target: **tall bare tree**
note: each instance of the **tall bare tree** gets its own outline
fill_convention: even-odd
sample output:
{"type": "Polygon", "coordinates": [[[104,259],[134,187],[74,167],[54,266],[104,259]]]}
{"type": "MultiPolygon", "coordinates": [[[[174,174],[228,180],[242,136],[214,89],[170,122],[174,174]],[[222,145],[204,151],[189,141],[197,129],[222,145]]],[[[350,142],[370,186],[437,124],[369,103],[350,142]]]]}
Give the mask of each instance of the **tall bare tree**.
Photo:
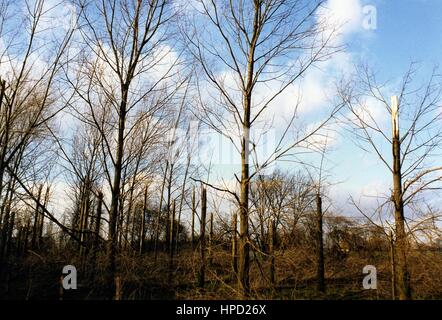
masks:
{"type": "Polygon", "coordinates": [[[356,141],[365,150],[371,150],[375,153],[391,175],[392,179],[391,192],[380,206],[391,205],[394,219],[395,231],[395,249],[397,265],[396,272],[399,299],[411,299],[410,275],[408,264],[408,256],[410,248],[410,236],[413,230],[408,227],[407,211],[410,217],[415,202],[435,189],[439,189],[442,178],[442,167],[434,164],[442,143],[441,84],[439,75],[435,70],[423,87],[416,83],[417,72],[416,65],[412,64],[404,76],[398,88],[392,88],[378,80],[374,72],[368,67],[361,67],[358,73],[357,80],[341,87],[340,94],[349,109],[348,118],[351,122],[356,141]],[[392,96],[391,103],[387,96],[388,92],[392,96]],[[376,116],[374,112],[379,112],[382,116],[376,116]]]}
{"type": "Polygon", "coordinates": [[[104,162],[105,169],[111,192],[109,219],[107,270],[109,294],[113,295],[115,286],[114,281],[116,271],[115,258],[117,246],[117,226],[121,217],[122,199],[122,176],[127,160],[124,153],[127,137],[133,126],[132,114],[142,105],[155,109],[164,104],[177,87],[169,88],[166,80],[172,76],[172,71],[179,58],[172,54],[172,49],[166,44],[169,39],[168,24],[174,16],[175,12],[168,1],[163,0],[145,1],[92,1],[80,0],[76,2],[79,9],[80,32],[83,40],[83,58],[79,58],[77,78],[69,80],[81,102],[86,105],[86,112],[78,112],[83,120],[99,129],[103,138],[103,150],[111,163],[104,162]],[[110,121],[102,121],[105,114],[110,121]],[[152,103],[151,96],[157,99],[152,103]],[[165,67],[159,68],[160,63],[165,67]]]}
{"type": "MultiPolygon", "coordinates": [[[[194,20],[189,22],[195,31],[189,33],[188,28],[183,32],[190,52],[198,63],[205,77],[205,83],[209,98],[201,97],[200,119],[203,123],[231,141],[241,158],[240,177],[235,177],[240,185],[239,193],[217,186],[234,196],[238,203],[240,224],[238,249],[238,286],[243,295],[248,295],[250,290],[249,271],[249,253],[250,249],[249,228],[249,192],[251,180],[254,174],[285,155],[304,140],[306,136],[296,137],[287,143],[286,137],[288,130],[282,131],[271,157],[251,166],[252,154],[256,152],[257,141],[253,141],[251,130],[263,119],[270,108],[282,94],[304,75],[311,66],[330,57],[338,48],[333,46],[334,29],[318,13],[324,1],[257,0],[236,2],[232,1],[215,1],[196,1],[194,20]],[[258,95],[259,91],[269,92],[263,97],[258,95]],[[275,90],[267,90],[270,86],[275,90]]],[[[290,128],[295,118],[297,103],[293,104],[293,113],[288,122],[290,128]]],[[[317,127],[309,133],[316,132],[317,127]]]]}

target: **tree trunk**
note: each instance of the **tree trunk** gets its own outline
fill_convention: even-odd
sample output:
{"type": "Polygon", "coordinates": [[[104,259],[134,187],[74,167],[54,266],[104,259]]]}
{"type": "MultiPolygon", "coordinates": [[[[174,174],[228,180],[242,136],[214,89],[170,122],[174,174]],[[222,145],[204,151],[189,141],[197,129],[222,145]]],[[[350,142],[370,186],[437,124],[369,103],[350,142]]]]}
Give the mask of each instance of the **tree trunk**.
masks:
{"type": "Polygon", "coordinates": [[[396,273],[397,275],[397,286],[399,298],[401,300],[407,300],[411,299],[410,277],[407,264],[407,255],[408,245],[405,227],[404,207],[403,200],[402,183],[401,160],[400,148],[399,127],[398,106],[397,101],[392,105],[393,139],[392,147],[393,161],[393,194],[392,199],[394,204],[394,208],[396,239],[397,267],[396,273]]]}
{"type": "Polygon", "coordinates": [[[236,212],[233,216],[232,229],[232,266],[235,278],[236,276],[237,278],[238,268],[238,251],[237,253],[238,247],[238,243],[237,232],[238,234],[237,225],[237,214],[236,212]]]}
{"type": "Polygon", "coordinates": [[[169,246],[169,283],[171,283],[172,277],[174,253],[174,239],[175,227],[176,223],[175,222],[176,208],[175,203],[176,205],[175,198],[172,202],[172,207],[170,221],[170,225],[169,246]]]}
{"type": "Polygon", "coordinates": [[[213,210],[210,215],[209,235],[209,242],[208,263],[209,267],[212,263],[213,259],[213,235],[214,237],[213,228],[213,210]]]}
{"type": "Polygon", "coordinates": [[[181,216],[184,198],[185,196],[185,189],[188,173],[190,165],[190,155],[187,160],[187,162],[184,176],[184,180],[182,186],[180,201],[179,209],[178,214],[178,219],[177,224],[178,226],[176,230],[176,237],[175,241],[176,247],[176,252],[178,252],[179,236],[179,231],[181,220],[181,216]]]}
{"type": "MultiPolygon", "coordinates": [[[[240,192],[240,221],[239,244],[238,287],[243,296],[248,296],[249,292],[249,251],[248,216],[249,186],[249,165],[248,161],[249,145],[249,128],[246,124],[244,128],[244,136],[242,140],[242,150],[241,154],[242,170],[242,174],[240,192]]],[[[248,117],[250,118],[250,113],[248,117]]]]}
{"type": "Polygon", "coordinates": [[[7,261],[12,248],[12,237],[15,224],[15,212],[12,212],[11,217],[9,222],[9,226],[8,231],[7,240],[5,252],[5,256],[4,261],[7,261]]]}
{"type": "MultiPolygon", "coordinates": [[[[40,218],[39,227],[38,244],[39,248],[42,244],[43,233],[44,225],[44,212],[42,212],[40,218]]],[[[47,187],[43,204],[45,208],[47,208],[49,201],[49,195],[50,189],[48,185],[47,187]]],[[[87,219],[87,218],[88,217],[84,218],[87,219]]]]}
{"type": "Polygon", "coordinates": [[[396,267],[395,256],[394,243],[394,239],[393,232],[390,232],[389,242],[390,246],[390,258],[391,278],[391,284],[392,300],[396,300],[396,267]]]}
{"type": "MultiPolygon", "coordinates": [[[[8,106],[3,102],[5,94],[6,84],[5,80],[0,80],[0,115],[4,113],[5,121],[5,126],[4,130],[5,134],[0,143],[3,146],[0,152],[0,195],[2,194],[3,188],[3,183],[5,170],[6,166],[5,161],[8,144],[9,136],[9,129],[10,121],[8,121],[8,106]]],[[[1,218],[0,221],[1,223],[1,218]]]]}
{"type": "Polygon", "coordinates": [[[34,221],[32,233],[31,248],[34,249],[36,248],[38,237],[38,232],[40,209],[41,196],[43,185],[40,185],[38,191],[38,193],[36,205],[34,216],[34,221]]]}
{"type": "Polygon", "coordinates": [[[10,223],[11,211],[11,206],[14,192],[13,191],[14,187],[13,178],[8,182],[8,186],[4,198],[4,202],[2,206],[2,212],[4,213],[3,222],[0,229],[0,270],[1,268],[1,264],[4,263],[6,264],[6,255],[8,244],[8,235],[10,223]]]}
{"type": "MultiPolygon", "coordinates": [[[[133,201],[134,203],[134,194],[135,186],[138,174],[141,157],[137,157],[137,159],[133,176],[132,182],[130,187],[129,204],[128,213],[126,221],[125,236],[125,243],[124,247],[127,248],[127,245],[130,244],[130,248],[134,250],[135,244],[134,246],[135,240],[134,238],[136,233],[135,230],[135,221],[136,223],[133,201]],[[129,227],[131,224],[132,228],[130,235],[130,243],[129,240],[129,227]],[[131,223],[132,220],[132,225],[131,223]]],[[[147,185],[146,188],[147,190],[147,185]]],[[[147,197],[147,192],[146,195],[147,197]]]]}
{"type": "Polygon", "coordinates": [[[325,293],[325,278],[324,257],[323,234],[323,219],[322,202],[322,198],[318,192],[316,195],[316,209],[317,229],[316,233],[317,240],[316,255],[317,255],[316,259],[317,265],[317,288],[318,292],[325,293]]]}
{"type": "Polygon", "coordinates": [[[247,68],[245,86],[242,93],[244,110],[243,111],[241,151],[241,174],[240,197],[240,209],[239,207],[240,217],[239,247],[238,276],[238,288],[244,297],[249,296],[250,286],[249,278],[250,258],[249,253],[250,249],[249,238],[249,190],[250,184],[249,165],[251,116],[252,100],[252,93],[254,86],[255,51],[260,31],[260,15],[263,3],[255,2],[253,27],[247,60],[247,68]]]}
{"type": "Polygon", "coordinates": [[[120,276],[116,276],[115,281],[115,295],[114,300],[122,300],[122,294],[123,296],[122,287],[122,281],[120,276]]]}
{"type": "MultiPolygon", "coordinates": [[[[17,238],[15,247],[16,255],[16,256],[20,257],[22,252],[22,247],[24,231],[24,226],[22,225],[17,227],[17,238]]],[[[51,250],[53,250],[52,247],[51,250]]]]}
{"type": "Polygon", "coordinates": [[[269,276],[270,280],[271,288],[274,289],[276,283],[275,270],[275,257],[274,248],[276,240],[276,224],[273,218],[271,218],[269,224],[269,245],[268,251],[270,258],[269,276]]]}
{"type": "Polygon", "coordinates": [[[191,232],[191,245],[192,251],[194,250],[195,238],[195,224],[196,206],[196,200],[195,187],[193,187],[192,196],[192,213],[191,232]]]}
{"type": "Polygon", "coordinates": [[[168,185],[167,190],[168,188],[167,205],[167,210],[166,231],[166,243],[165,241],[166,248],[167,250],[171,249],[169,245],[171,240],[170,232],[171,228],[172,228],[170,224],[171,210],[172,183],[173,171],[174,164],[173,163],[170,165],[170,169],[168,181],[168,185]]]}
{"type": "Polygon", "coordinates": [[[27,218],[27,221],[24,233],[24,239],[22,247],[22,254],[25,255],[27,251],[28,247],[28,243],[30,231],[31,219],[29,218],[27,218]]]}
{"type": "Polygon", "coordinates": [[[117,145],[117,149],[114,168],[114,177],[112,187],[112,197],[109,218],[109,231],[107,247],[106,267],[107,285],[107,293],[110,299],[115,298],[116,290],[115,292],[116,254],[117,241],[116,228],[119,215],[120,191],[122,169],[124,146],[124,137],[126,121],[126,109],[129,86],[125,85],[122,89],[122,98],[120,106],[117,145]]]}
{"type": "Polygon", "coordinates": [[[103,194],[100,190],[97,197],[96,218],[94,228],[94,238],[92,248],[92,259],[91,263],[92,265],[92,269],[90,275],[93,281],[96,275],[95,272],[97,265],[97,254],[99,250],[100,238],[100,232],[101,218],[102,210],[103,198],[103,194]]]}
{"type": "Polygon", "coordinates": [[[124,204],[126,200],[126,195],[125,186],[124,182],[126,178],[126,173],[125,171],[121,180],[123,183],[122,182],[118,206],[118,216],[116,230],[116,238],[117,236],[116,244],[118,249],[122,249],[123,240],[124,232],[124,228],[123,223],[124,225],[124,204]]]}
{"type": "Polygon", "coordinates": [[[202,187],[201,200],[201,212],[200,235],[200,266],[198,276],[198,284],[200,288],[204,288],[205,280],[206,259],[205,256],[206,245],[205,241],[206,217],[206,209],[207,211],[206,202],[207,198],[206,197],[206,189],[203,185],[202,187]]]}
{"type": "Polygon", "coordinates": [[[148,191],[148,187],[146,184],[144,195],[144,199],[142,212],[141,223],[140,237],[139,242],[139,253],[140,255],[143,253],[144,249],[145,235],[146,231],[145,224],[145,216],[147,212],[147,201],[148,191]]]}
{"type": "MultiPolygon", "coordinates": [[[[10,216],[10,205],[9,202],[6,206],[5,210],[4,221],[2,225],[0,243],[0,273],[1,273],[3,265],[6,264],[6,259],[5,255],[7,246],[10,216]]],[[[4,200],[7,201],[9,200],[4,200]]]]}
{"type": "Polygon", "coordinates": [[[96,217],[95,228],[94,232],[95,234],[94,249],[95,251],[98,250],[100,238],[99,234],[100,234],[101,217],[102,211],[103,197],[103,193],[99,191],[98,196],[97,208],[96,217]]]}
{"type": "Polygon", "coordinates": [[[154,262],[158,261],[157,260],[158,254],[158,246],[160,230],[160,222],[162,210],[162,206],[164,198],[164,189],[165,187],[167,174],[169,166],[169,162],[167,160],[166,164],[166,168],[164,173],[162,185],[161,189],[160,202],[158,212],[156,219],[155,231],[154,252],[154,262]]]}

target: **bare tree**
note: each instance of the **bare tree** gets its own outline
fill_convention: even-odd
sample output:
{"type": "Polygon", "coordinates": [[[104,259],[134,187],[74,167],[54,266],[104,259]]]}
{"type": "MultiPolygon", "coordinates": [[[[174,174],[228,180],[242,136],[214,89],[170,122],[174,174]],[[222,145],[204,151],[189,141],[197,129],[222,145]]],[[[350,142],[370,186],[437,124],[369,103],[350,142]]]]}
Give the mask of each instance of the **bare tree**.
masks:
{"type": "Polygon", "coordinates": [[[121,218],[122,198],[122,177],[127,160],[124,153],[127,138],[133,126],[131,114],[142,105],[150,105],[151,111],[163,106],[177,87],[170,89],[166,81],[172,76],[172,70],[178,61],[177,57],[171,58],[171,62],[162,70],[157,71],[158,66],[171,56],[172,49],[167,46],[168,34],[167,24],[175,14],[167,0],[145,1],[103,1],[99,2],[79,0],[77,2],[79,9],[80,33],[84,41],[83,52],[83,59],[79,58],[77,78],[68,80],[82,103],[86,105],[86,110],[78,112],[77,116],[86,122],[98,128],[103,138],[102,150],[110,161],[104,161],[105,170],[111,192],[111,200],[109,214],[109,221],[107,270],[109,293],[113,295],[115,286],[114,282],[116,270],[115,259],[118,239],[117,228],[121,218]],[[148,101],[154,96],[156,101],[148,101]],[[114,132],[117,137],[114,142],[114,132]]]}
{"type": "MultiPolygon", "coordinates": [[[[225,1],[197,1],[195,19],[191,22],[194,32],[183,32],[190,52],[201,68],[206,81],[210,98],[201,97],[200,119],[206,125],[228,139],[234,146],[241,158],[241,174],[236,179],[241,186],[238,194],[224,187],[219,187],[234,196],[238,203],[240,227],[239,234],[238,286],[244,295],[249,295],[249,253],[250,249],[249,230],[249,196],[250,182],[254,174],[285,155],[305,140],[306,136],[297,137],[288,143],[285,139],[289,130],[283,130],[271,157],[255,164],[252,172],[250,166],[251,154],[256,153],[257,141],[253,141],[251,131],[264,117],[277,98],[303,76],[312,65],[329,57],[339,48],[333,47],[332,40],[335,31],[326,21],[317,14],[324,1],[314,1],[258,0],[241,2],[225,1]],[[263,98],[258,98],[258,90],[266,90],[266,87],[277,87],[263,98]],[[227,83],[226,75],[233,80],[227,83]]],[[[297,104],[293,106],[293,116],[288,120],[288,129],[292,124],[296,114],[297,104]]],[[[322,124],[308,133],[313,135],[322,124]]]]}
{"type": "Polygon", "coordinates": [[[24,146],[29,144],[33,137],[44,134],[45,126],[60,113],[64,106],[56,104],[57,91],[56,84],[59,79],[61,65],[65,64],[64,57],[65,51],[69,44],[74,30],[72,28],[63,33],[54,35],[54,27],[42,32],[44,20],[51,12],[44,0],[37,1],[25,1],[25,15],[19,13],[20,8],[8,1],[3,5],[0,14],[0,23],[3,27],[0,30],[3,41],[6,45],[0,53],[0,64],[3,70],[0,81],[1,85],[0,114],[1,118],[0,127],[0,194],[2,190],[4,174],[17,155],[22,151],[24,146]],[[41,66],[36,69],[36,57],[46,55],[50,58],[45,61],[41,61],[41,66]],[[27,32],[19,32],[23,26],[27,32]],[[18,38],[17,34],[26,34],[18,38]],[[48,37],[43,42],[42,37],[48,37]]]}
{"type": "MultiPolygon", "coordinates": [[[[2,252],[8,252],[15,226],[16,214],[19,208],[35,208],[32,234],[34,247],[41,246],[46,218],[55,222],[62,230],[74,235],[71,231],[57,220],[55,216],[48,211],[47,206],[49,192],[36,196],[34,192],[36,185],[42,185],[47,182],[55,155],[49,131],[54,128],[54,121],[67,104],[57,101],[63,95],[68,102],[71,96],[60,84],[61,67],[65,64],[66,52],[70,44],[74,31],[75,17],[70,17],[73,21],[65,21],[65,26],[47,24],[48,19],[55,12],[61,1],[49,5],[47,0],[17,2],[3,1],[0,7],[0,35],[3,45],[0,50],[0,222],[2,234],[2,252]]],[[[30,210],[21,210],[25,217],[18,216],[28,222],[26,230],[24,249],[27,247],[31,218],[28,214],[30,210]]]]}
{"type": "Polygon", "coordinates": [[[404,76],[399,89],[391,89],[387,84],[379,82],[374,72],[367,67],[360,68],[357,79],[352,86],[348,83],[340,89],[340,94],[349,109],[348,119],[356,130],[355,134],[356,142],[365,150],[371,150],[375,153],[391,175],[393,180],[391,194],[387,196],[381,205],[391,204],[395,223],[395,249],[397,264],[396,272],[399,299],[411,299],[410,277],[407,258],[408,254],[411,230],[407,225],[410,219],[414,204],[429,192],[440,188],[442,167],[433,165],[441,145],[442,139],[440,102],[441,94],[441,86],[436,69],[424,86],[415,85],[416,69],[413,63],[404,76]],[[398,94],[389,101],[386,97],[388,91],[391,95],[398,94]],[[375,111],[380,111],[381,117],[376,117],[375,111]],[[391,117],[392,128],[388,128],[388,124],[391,117]]]}

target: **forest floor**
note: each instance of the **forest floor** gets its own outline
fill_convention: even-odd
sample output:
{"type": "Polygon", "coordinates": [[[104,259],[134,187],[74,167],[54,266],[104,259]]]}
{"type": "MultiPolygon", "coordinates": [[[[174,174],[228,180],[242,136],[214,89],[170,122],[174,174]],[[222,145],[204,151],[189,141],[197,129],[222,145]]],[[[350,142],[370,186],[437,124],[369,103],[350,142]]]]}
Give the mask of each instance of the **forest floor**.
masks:
{"type": "MultiPolygon", "coordinates": [[[[251,299],[336,299],[340,300],[379,299],[391,299],[391,287],[390,266],[387,252],[355,252],[339,257],[326,257],[326,294],[321,294],[316,292],[314,257],[309,250],[300,247],[276,252],[276,284],[270,287],[268,278],[269,262],[260,255],[252,255],[250,273],[251,299]],[[377,270],[377,290],[363,290],[362,282],[365,275],[361,271],[365,265],[374,265],[377,270]]],[[[169,262],[167,253],[159,253],[156,263],[152,252],[141,255],[121,254],[118,263],[118,273],[121,278],[122,299],[129,300],[164,299],[237,299],[241,297],[236,289],[236,280],[232,270],[229,250],[220,248],[215,251],[206,268],[206,280],[204,289],[199,288],[196,281],[199,268],[199,255],[188,248],[183,248],[175,257],[173,267],[169,270],[169,262]]],[[[22,300],[26,299],[33,300],[73,299],[77,300],[104,299],[106,295],[101,290],[104,280],[102,267],[104,256],[98,256],[95,262],[96,267],[92,269],[90,265],[82,264],[77,259],[59,253],[46,256],[34,252],[24,260],[10,262],[8,275],[3,278],[0,288],[0,299],[22,300]],[[78,286],[76,290],[61,290],[62,267],[69,264],[77,267],[78,286]]],[[[442,299],[442,251],[416,252],[411,255],[409,262],[412,282],[413,299],[442,299]]]]}

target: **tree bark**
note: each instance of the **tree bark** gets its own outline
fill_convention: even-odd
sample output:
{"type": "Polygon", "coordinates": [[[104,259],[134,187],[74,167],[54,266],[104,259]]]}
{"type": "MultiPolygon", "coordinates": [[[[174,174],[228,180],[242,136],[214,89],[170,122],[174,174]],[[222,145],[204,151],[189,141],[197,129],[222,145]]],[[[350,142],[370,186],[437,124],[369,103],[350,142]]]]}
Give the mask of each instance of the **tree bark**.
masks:
{"type": "Polygon", "coordinates": [[[238,234],[237,225],[237,214],[236,212],[233,216],[232,229],[232,266],[235,278],[236,277],[238,276],[238,249],[238,243],[237,232],[238,234]]]}
{"type": "Polygon", "coordinates": [[[142,212],[141,223],[140,237],[139,244],[139,253],[140,255],[143,253],[144,249],[145,235],[146,231],[145,224],[145,218],[147,211],[147,201],[148,191],[148,187],[146,184],[144,195],[144,199],[142,212]]]}
{"type": "Polygon", "coordinates": [[[323,293],[325,292],[325,278],[324,257],[323,234],[323,219],[322,202],[322,198],[318,192],[316,195],[316,209],[317,229],[316,233],[317,241],[317,249],[316,247],[317,255],[316,259],[317,265],[317,288],[318,292],[323,293]]]}
{"type": "Polygon", "coordinates": [[[180,201],[179,209],[178,214],[178,218],[176,232],[176,236],[175,243],[176,247],[175,249],[178,253],[179,236],[181,220],[181,216],[184,198],[185,196],[185,188],[189,169],[190,165],[190,159],[191,161],[190,155],[187,160],[187,162],[184,176],[184,180],[182,186],[180,201]]]}
{"type": "Polygon", "coordinates": [[[40,185],[38,189],[38,193],[35,211],[34,216],[34,221],[32,233],[31,246],[32,249],[36,249],[35,248],[37,244],[38,236],[38,232],[39,220],[41,196],[43,185],[40,185]]]}
{"type": "MultiPolygon", "coordinates": [[[[136,223],[134,208],[134,194],[135,186],[138,174],[140,164],[141,160],[141,155],[137,159],[133,175],[132,182],[130,187],[129,204],[128,212],[126,221],[125,236],[125,243],[124,247],[127,248],[127,245],[130,244],[130,249],[135,249],[131,246],[134,246],[135,228],[136,223]],[[129,228],[130,224],[132,226],[130,236],[130,243],[129,240],[129,228]],[[131,223],[132,220],[132,225],[131,223]]],[[[147,196],[147,193],[144,195],[147,196]]],[[[147,185],[146,188],[147,189],[147,185]]]]}
{"type": "MultiPolygon", "coordinates": [[[[38,240],[38,246],[40,247],[42,244],[43,233],[44,225],[44,216],[45,218],[44,212],[42,212],[40,217],[39,226],[38,231],[39,229],[38,240]]],[[[49,202],[49,194],[50,190],[49,186],[47,186],[45,195],[44,202],[43,204],[46,209],[49,202]]],[[[87,215],[86,217],[83,219],[87,219],[87,215]]],[[[84,223],[86,223],[85,221],[84,223]]]]}
{"type": "Polygon", "coordinates": [[[394,243],[394,239],[393,232],[390,232],[389,238],[390,252],[390,258],[391,278],[391,284],[392,300],[396,300],[396,265],[395,256],[394,243]]]}
{"type": "MultiPolygon", "coordinates": [[[[4,197],[4,199],[1,210],[4,214],[3,221],[0,227],[0,265],[7,262],[6,254],[8,245],[8,233],[10,224],[11,212],[11,206],[13,198],[14,192],[14,179],[12,178],[8,181],[8,185],[4,197]]],[[[0,268],[1,270],[1,265],[0,268]]]]}
{"type": "Polygon", "coordinates": [[[195,224],[196,206],[196,199],[195,188],[194,186],[192,193],[192,213],[191,232],[191,245],[192,251],[194,250],[195,240],[195,224]]]}
{"type": "Polygon", "coordinates": [[[209,245],[208,250],[209,248],[208,255],[208,263],[209,267],[212,263],[213,261],[213,235],[214,237],[213,228],[213,210],[210,215],[209,235],[209,245]]]}
{"type": "Polygon", "coordinates": [[[160,202],[158,212],[156,219],[155,231],[154,252],[154,260],[156,263],[158,256],[158,246],[160,231],[160,222],[162,210],[162,206],[164,198],[164,190],[166,182],[168,169],[169,167],[169,161],[167,161],[166,164],[166,168],[164,173],[162,185],[161,189],[160,202]]]}
{"type": "Polygon", "coordinates": [[[255,2],[254,15],[253,32],[248,54],[246,82],[243,92],[243,102],[244,108],[242,128],[243,134],[241,145],[241,174],[240,197],[240,221],[239,244],[238,283],[238,287],[244,297],[249,296],[250,287],[249,276],[250,260],[249,251],[250,253],[249,234],[249,190],[250,186],[249,161],[249,154],[251,118],[252,96],[254,85],[253,79],[254,75],[255,57],[255,50],[259,35],[259,21],[262,4],[255,2]]]}
{"type": "Polygon", "coordinates": [[[394,209],[396,240],[397,266],[396,275],[397,273],[397,286],[399,298],[401,300],[407,300],[411,299],[410,277],[407,264],[407,257],[408,245],[405,227],[404,207],[402,185],[401,159],[399,129],[398,104],[392,106],[393,138],[392,148],[393,160],[393,193],[392,198],[394,205],[394,209]]]}
{"type": "Polygon", "coordinates": [[[172,187],[173,169],[174,165],[173,162],[170,166],[170,170],[169,174],[167,190],[168,191],[167,202],[167,210],[166,231],[166,243],[165,241],[167,252],[170,248],[169,244],[171,240],[171,235],[170,231],[172,227],[170,223],[171,211],[171,205],[172,187]]]}
{"type": "Polygon", "coordinates": [[[274,250],[276,239],[276,226],[275,222],[273,218],[271,218],[269,224],[269,239],[268,252],[270,257],[269,276],[270,280],[271,288],[274,289],[276,283],[275,268],[275,255],[274,250]]]}
{"type": "MultiPolygon", "coordinates": [[[[6,84],[5,80],[0,79],[0,115],[4,112],[5,122],[5,129],[4,127],[5,134],[0,144],[3,146],[0,152],[0,195],[2,194],[3,188],[3,183],[5,170],[6,166],[5,162],[7,149],[9,140],[9,129],[10,123],[8,115],[9,108],[7,104],[3,102],[5,96],[6,84]]],[[[1,218],[0,221],[1,223],[1,218]]]]}
{"type": "Polygon", "coordinates": [[[200,288],[204,288],[205,280],[206,259],[205,255],[206,245],[206,238],[205,234],[206,224],[206,208],[207,210],[206,203],[206,188],[202,185],[201,202],[201,212],[200,235],[200,266],[198,276],[198,285],[200,288]]]}
{"type": "Polygon", "coordinates": [[[169,282],[171,285],[172,281],[173,270],[174,258],[174,240],[175,230],[176,222],[175,224],[176,207],[176,203],[175,198],[172,202],[172,207],[170,221],[170,225],[169,246],[169,282]]]}
{"type": "Polygon", "coordinates": [[[109,298],[114,299],[116,294],[115,285],[116,262],[115,260],[117,244],[117,240],[116,227],[119,215],[120,191],[122,169],[124,146],[124,137],[126,121],[126,109],[129,86],[125,85],[122,89],[122,100],[120,105],[119,114],[118,136],[117,141],[117,149],[114,168],[114,177],[112,187],[112,197],[109,218],[109,236],[107,246],[106,268],[107,284],[107,291],[109,298]]]}
{"type": "Polygon", "coordinates": [[[7,261],[12,248],[12,237],[15,224],[15,212],[13,211],[10,218],[8,231],[6,247],[5,252],[5,256],[4,261],[7,261]]]}
{"type": "Polygon", "coordinates": [[[30,231],[31,219],[29,218],[28,217],[27,222],[25,228],[24,235],[24,239],[22,247],[22,255],[25,255],[27,251],[28,247],[28,243],[30,231]]]}
{"type": "Polygon", "coordinates": [[[96,277],[95,271],[97,267],[97,254],[99,250],[100,238],[100,232],[101,218],[102,212],[103,198],[103,194],[100,190],[97,197],[96,218],[94,228],[94,238],[92,248],[92,262],[91,260],[92,269],[90,275],[92,279],[92,280],[96,277]]]}
{"type": "Polygon", "coordinates": [[[249,224],[248,218],[249,204],[249,188],[250,184],[249,177],[249,145],[250,141],[249,137],[250,131],[250,118],[251,96],[252,95],[248,94],[245,98],[245,110],[244,115],[243,136],[241,146],[242,147],[241,154],[241,169],[242,173],[241,175],[240,198],[240,221],[239,244],[239,255],[238,278],[238,287],[244,297],[248,296],[249,292],[249,263],[250,259],[249,254],[250,249],[249,244],[249,232],[248,228],[249,224]]]}

